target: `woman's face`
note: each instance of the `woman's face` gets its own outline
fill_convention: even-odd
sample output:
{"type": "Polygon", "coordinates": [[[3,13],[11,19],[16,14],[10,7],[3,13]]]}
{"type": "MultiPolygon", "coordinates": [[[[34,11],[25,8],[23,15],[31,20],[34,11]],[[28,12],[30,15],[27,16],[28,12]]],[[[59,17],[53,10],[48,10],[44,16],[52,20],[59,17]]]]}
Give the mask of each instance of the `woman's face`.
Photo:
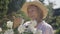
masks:
{"type": "Polygon", "coordinates": [[[38,10],[36,6],[29,6],[27,10],[28,14],[29,17],[34,20],[35,19],[37,19],[38,15],[38,10]]]}

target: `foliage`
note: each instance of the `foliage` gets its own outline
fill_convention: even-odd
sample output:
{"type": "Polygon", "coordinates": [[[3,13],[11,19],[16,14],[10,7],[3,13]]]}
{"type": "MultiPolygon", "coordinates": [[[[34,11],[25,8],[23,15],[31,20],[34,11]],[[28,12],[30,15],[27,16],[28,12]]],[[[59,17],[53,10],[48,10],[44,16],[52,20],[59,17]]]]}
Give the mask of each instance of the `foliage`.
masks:
{"type": "Polygon", "coordinates": [[[29,21],[30,19],[24,12],[19,10],[17,13],[18,14],[20,14],[18,15],[24,19],[26,20],[24,21],[29,21]]]}
{"type": "Polygon", "coordinates": [[[53,16],[53,7],[52,9],[53,3],[49,3],[49,5],[47,5],[48,10],[48,14],[45,20],[47,20],[45,21],[51,25],[55,22],[52,21],[56,18],[54,17],[53,16]]]}
{"type": "Polygon", "coordinates": [[[0,27],[5,28],[4,26],[6,26],[2,24],[5,24],[6,20],[5,16],[6,18],[7,16],[6,15],[8,8],[9,0],[0,0],[0,27]]]}
{"type": "Polygon", "coordinates": [[[14,34],[19,34],[19,33],[17,29],[18,28],[14,29],[14,34]]]}
{"type": "Polygon", "coordinates": [[[54,29],[58,29],[60,25],[60,20],[59,22],[60,18],[57,14],[57,16],[52,16],[55,15],[54,12],[56,13],[58,12],[58,10],[55,12],[53,8],[51,7],[53,7],[53,3],[48,3],[50,4],[46,7],[49,9],[48,14],[45,20],[47,21],[45,22],[47,22],[51,25],[52,25],[54,29]]]}
{"type": "Polygon", "coordinates": [[[56,18],[56,22],[58,26],[59,29],[60,27],[60,16],[57,16],[56,18]]]}
{"type": "MultiPolygon", "coordinates": [[[[19,9],[20,11],[20,9],[24,3],[26,1],[24,0],[0,0],[0,26],[3,30],[0,34],[6,30],[7,29],[9,28],[6,27],[6,23],[9,18],[8,19],[8,14],[12,14],[12,12],[17,12],[19,9]]],[[[10,17],[11,17],[11,16],[10,15],[10,17]]]]}
{"type": "MultiPolygon", "coordinates": [[[[34,34],[31,32],[24,32],[24,34],[34,34]]],[[[22,32],[22,34],[23,34],[23,33],[22,32]]]]}
{"type": "Polygon", "coordinates": [[[25,1],[26,0],[10,0],[10,4],[9,2],[8,7],[9,8],[8,11],[8,13],[15,12],[16,12],[21,8],[25,1]]]}
{"type": "Polygon", "coordinates": [[[60,34],[60,29],[59,29],[57,30],[56,30],[55,34],[60,34]]]}
{"type": "Polygon", "coordinates": [[[9,0],[0,0],[0,18],[1,18],[5,15],[6,15],[8,8],[9,0]]]}

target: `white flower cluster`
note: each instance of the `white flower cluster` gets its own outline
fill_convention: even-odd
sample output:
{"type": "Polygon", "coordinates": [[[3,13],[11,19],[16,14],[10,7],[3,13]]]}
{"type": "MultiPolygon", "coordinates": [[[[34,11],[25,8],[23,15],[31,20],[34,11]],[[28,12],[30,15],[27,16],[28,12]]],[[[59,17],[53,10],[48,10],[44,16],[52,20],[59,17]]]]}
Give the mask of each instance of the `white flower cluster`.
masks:
{"type": "Polygon", "coordinates": [[[23,33],[25,30],[26,28],[27,30],[26,26],[28,26],[29,30],[30,28],[32,32],[35,33],[36,29],[37,28],[33,28],[37,25],[37,23],[34,19],[34,21],[28,21],[25,23],[19,26],[18,29],[19,33],[23,33]]]}
{"type": "Polygon", "coordinates": [[[9,29],[5,31],[4,34],[14,34],[14,33],[13,29],[9,29]]]}
{"type": "Polygon", "coordinates": [[[19,33],[23,33],[25,30],[26,29],[24,25],[20,25],[18,28],[19,33]]]}
{"type": "Polygon", "coordinates": [[[2,29],[0,26],[0,31],[1,33],[2,29]]]}
{"type": "Polygon", "coordinates": [[[13,24],[13,22],[11,21],[7,21],[7,26],[8,28],[12,28],[13,24]]]}
{"type": "MultiPolygon", "coordinates": [[[[37,21],[35,20],[28,21],[24,23],[24,20],[22,20],[22,22],[20,26],[18,28],[18,32],[21,33],[25,32],[26,29],[30,29],[31,31],[32,32],[34,33],[32,34],[42,34],[42,31],[40,30],[37,31],[35,27],[37,25],[37,21]],[[29,27],[26,27],[27,26],[29,27]]],[[[11,21],[7,21],[7,27],[10,28],[12,28],[7,30],[3,33],[6,34],[14,34],[12,27],[13,26],[13,22],[11,21]]],[[[0,30],[1,31],[2,31],[1,27],[0,30]]]]}
{"type": "Polygon", "coordinates": [[[30,22],[29,27],[33,33],[33,34],[37,31],[36,30],[35,26],[37,25],[37,21],[35,20],[31,20],[31,24],[30,22]]]}
{"type": "Polygon", "coordinates": [[[28,25],[31,27],[35,27],[37,25],[37,21],[35,20],[31,20],[31,23],[28,25]]]}
{"type": "Polygon", "coordinates": [[[37,34],[42,34],[42,30],[38,30],[34,33],[37,34]]]}

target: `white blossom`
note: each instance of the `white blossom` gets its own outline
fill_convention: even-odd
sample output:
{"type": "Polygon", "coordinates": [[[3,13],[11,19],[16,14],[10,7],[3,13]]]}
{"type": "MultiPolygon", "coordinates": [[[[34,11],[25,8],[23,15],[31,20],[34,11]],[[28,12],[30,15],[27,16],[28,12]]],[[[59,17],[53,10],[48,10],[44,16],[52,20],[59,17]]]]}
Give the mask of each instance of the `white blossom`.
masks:
{"type": "Polygon", "coordinates": [[[36,31],[35,34],[42,34],[42,29],[41,31],[40,29],[36,31]]]}
{"type": "Polygon", "coordinates": [[[26,29],[24,25],[20,25],[18,28],[18,32],[21,33],[23,33],[25,30],[26,29]]]}
{"type": "Polygon", "coordinates": [[[7,26],[8,28],[12,28],[13,24],[13,22],[11,21],[7,21],[7,26]]]}
{"type": "Polygon", "coordinates": [[[24,25],[29,27],[27,28],[30,29],[34,34],[36,32],[36,28],[35,27],[37,24],[38,23],[34,20],[30,20],[32,21],[26,21],[28,22],[24,23],[24,25]]]}
{"type": "Polygon", "coordinates": [[[1,33],[2,29],[0,26],[0,31],[1,33]]]}
{"type": "Polygon", "coordinates": [[[31,31],[32,33],[33,31],[33,34],[36,32],[36,28],[32,27],[30,27],[31,31]]]}
{"type": "Polygon", "coordinates": [[[36,28],[34,27],[38,24],[37,23],[35,20],[31,20],[31,24],[30,22],[29,27],[34,34],[36,32],[36,28]]]}
{"type": "Polygon", "coordinates": [[[37,23],[36,20],[30,20],[32,21],[28,21],[24,23],[25,26],[34,27],[38,24],[37,23]]]}
{"type": "Polygon", "coordinates": [[[5,31],[4,34],[14,34],[14,33],[13,29],[9,29],[5,31]]]}
{"type": "Polygon", "coordinates": [[[29,26],[34,27],[37,25],[37,21],[35,20],[31,20],[31,24],[30,22],[29,26]]]}
{"type": "Polygon", "coordinates": [[[30,29],[34,34],[36,32],[36,28],[34,28],[37,24],[37,22],[35,20],[31,21],[33,20],[29,21],[28,21],[18,27],[19,34],[20,33],[22,33],[26,30],[24,29],[30,29]],[[28,26],[28,28],[25,27],[28,26]]]}

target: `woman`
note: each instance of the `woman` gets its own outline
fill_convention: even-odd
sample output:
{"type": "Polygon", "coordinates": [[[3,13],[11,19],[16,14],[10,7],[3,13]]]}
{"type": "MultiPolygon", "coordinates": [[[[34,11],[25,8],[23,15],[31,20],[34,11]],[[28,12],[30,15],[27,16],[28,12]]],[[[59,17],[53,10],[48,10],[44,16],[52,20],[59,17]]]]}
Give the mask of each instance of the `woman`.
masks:
{"type": "Polygon", "coordinates": [[[28,16],[32,19],[30,20],[36,20],[37,21],[37,25],[34,27],[38,29],[36,30],[42,30],[42,34],[53,34],[53,30],[52,26],[47,23],[44,21],[42,20],[45,18],[46,18],[48,12],[46,11],[48,11],[46,7],[40,2],[36,0],[34,1],[26,2],[23,6],[21,10],[25,12],[27,16],[28,16]]]}

